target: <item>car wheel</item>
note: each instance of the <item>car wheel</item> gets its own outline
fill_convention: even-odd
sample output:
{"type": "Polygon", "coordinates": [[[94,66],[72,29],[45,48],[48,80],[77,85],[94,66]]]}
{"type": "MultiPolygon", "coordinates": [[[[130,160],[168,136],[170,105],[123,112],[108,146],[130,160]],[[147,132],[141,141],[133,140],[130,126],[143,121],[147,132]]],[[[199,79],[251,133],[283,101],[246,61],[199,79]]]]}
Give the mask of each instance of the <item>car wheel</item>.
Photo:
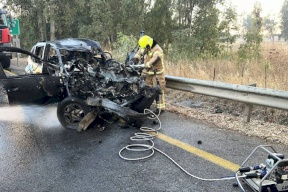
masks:
{"type": "Polygon", "coordinates": [[[88,105],[81,100],[77,98],[73,97],[68,97],[66,98],[58,104],[57,111],[57,115],[58,119],[62,126],[68,129],[77,129],[80,122],[89,111],[89,109],[88,105]]]}
{"type": "Polygon", "coordinates": [[[10,62],[11,64],[10,58],[5,56],[6,57],[2,57],[0,61],[2,65],[3,68],[6,69],[10,67],[10,62]]]}

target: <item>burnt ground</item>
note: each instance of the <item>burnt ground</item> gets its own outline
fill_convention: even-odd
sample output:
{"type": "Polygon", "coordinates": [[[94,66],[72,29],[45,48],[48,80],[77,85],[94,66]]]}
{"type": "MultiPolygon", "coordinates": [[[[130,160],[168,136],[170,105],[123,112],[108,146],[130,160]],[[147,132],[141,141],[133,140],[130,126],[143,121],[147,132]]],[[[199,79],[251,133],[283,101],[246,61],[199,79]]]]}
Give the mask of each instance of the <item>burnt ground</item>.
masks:
{"type": "Polygon", "coordinates": [[[250,136],[259,137],[269,142],[273,142],[288,145],[287,135],[288,131],[288,111],[281,110],[253,105],[251,120],[249,123],[244,122],[243,118],[244,104],[239,102],[196,94],[168,89],[167,88],[165,98],[166,96],[167,110],[173,112],[210,123],[220,128],[238,131],[240,133],[250,136]]]}

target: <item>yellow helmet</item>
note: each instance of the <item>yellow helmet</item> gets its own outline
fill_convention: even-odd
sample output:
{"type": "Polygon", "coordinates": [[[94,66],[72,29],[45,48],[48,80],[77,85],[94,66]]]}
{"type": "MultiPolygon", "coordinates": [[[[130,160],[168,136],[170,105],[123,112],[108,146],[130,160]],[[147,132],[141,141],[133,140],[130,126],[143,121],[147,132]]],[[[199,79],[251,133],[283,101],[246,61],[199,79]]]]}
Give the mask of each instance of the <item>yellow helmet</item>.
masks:
{"type": "Polygon", "coordinates": [[[153,41],[153,39],[149,36],[145,35],[141,37],[138,42],[140,48],[146,48],[147,44],[148,45],[151,47],[152,47],[153,41]]]}

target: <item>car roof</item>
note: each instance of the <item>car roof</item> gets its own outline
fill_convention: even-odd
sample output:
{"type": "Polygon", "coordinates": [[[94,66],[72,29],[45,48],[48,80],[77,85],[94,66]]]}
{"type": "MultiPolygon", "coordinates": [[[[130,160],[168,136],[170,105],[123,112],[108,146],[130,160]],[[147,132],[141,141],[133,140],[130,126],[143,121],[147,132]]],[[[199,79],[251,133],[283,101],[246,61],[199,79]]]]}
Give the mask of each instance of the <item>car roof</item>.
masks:
{"type": "Polygon", "coordinates": [[[55,40],[56,41],[40,42],[36,44],[38,45],[49,44],[56,48],[61,49],[72,51],[91,51],[92,49],[100,51],[102,51],[102,49],[100,43],[96,41],[90,39],[82,38],[65,38],[67,39],[55,40]]]}

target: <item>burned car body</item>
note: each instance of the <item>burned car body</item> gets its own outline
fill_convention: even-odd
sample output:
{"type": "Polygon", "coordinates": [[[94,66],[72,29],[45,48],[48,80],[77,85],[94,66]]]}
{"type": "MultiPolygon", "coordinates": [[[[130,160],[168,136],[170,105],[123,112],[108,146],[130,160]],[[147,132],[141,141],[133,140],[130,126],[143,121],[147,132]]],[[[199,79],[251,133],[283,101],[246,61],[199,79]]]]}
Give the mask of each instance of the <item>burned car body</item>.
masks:
{"type": "Polygon", "coordinates": [[[37,72],[31,71],[25,75],[21,75],[14,77],[7,77],[1,67],[0,72],[0,83],[3,84],[8,96],[9,104],[25,104],[29,103],[36,104],[46,104],[58,102],[57,115],[60,122],[65,128],[78,129],[80,124],[85,129],[96,117],[107,118],[114,120],[120,119],[129,124],[140,125],[146,116],[143,112],[145,108],[149,108],[159,92],[159,88],[154,88],[147,86],[137,70],[123,65],[115,60],[108,54],[103,51],[99,43],[93,40],[87,39],[78,39],[70,38],[61,40],[49,42],[41,42],[32,48],[32,53],[18,48],[12,48],[4,51],[18,52],[28,54],[30,59],[35,67],[42,67],[37,72]],[[49,54],[53,51],[53,55],[49,54]]]}

